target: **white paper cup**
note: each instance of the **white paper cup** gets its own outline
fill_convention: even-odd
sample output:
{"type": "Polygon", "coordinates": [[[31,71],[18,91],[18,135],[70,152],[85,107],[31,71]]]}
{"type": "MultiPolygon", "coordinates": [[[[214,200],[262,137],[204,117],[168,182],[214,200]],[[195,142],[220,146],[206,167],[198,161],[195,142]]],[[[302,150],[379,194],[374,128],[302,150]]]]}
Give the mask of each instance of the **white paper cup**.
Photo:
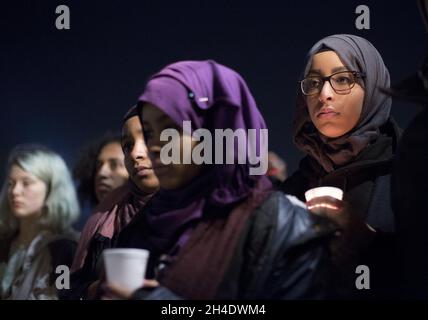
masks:
{"type": "Polygon", "coordinates": [[[316,187],[318,188],[309,189],[309,190],[305,192],[305,197],[307,202],[308,202],[313,199],[318,197],[329,196],[339,200],[342,200],[343,196],[343,192],[341,189],[334,187],[316,187]]]}
{"type": "Polygon", "coordinates": [[[109,283],[114,283],[129,290],[134,291],[142,286],[145,278],[146,268],[149,255],[149,251],[142,249],[131,249],[125,248],[121,249],[105,249],[103,252],[103,256],[107,279],[109,283]]]}

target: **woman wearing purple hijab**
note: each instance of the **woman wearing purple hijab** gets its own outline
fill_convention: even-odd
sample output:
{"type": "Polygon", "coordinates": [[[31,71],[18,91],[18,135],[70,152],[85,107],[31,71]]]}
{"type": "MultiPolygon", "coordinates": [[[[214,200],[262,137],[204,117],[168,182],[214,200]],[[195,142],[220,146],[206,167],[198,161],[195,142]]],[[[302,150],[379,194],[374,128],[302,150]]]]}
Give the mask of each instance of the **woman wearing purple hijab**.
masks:
{"type": "Polygon", "coordinates": [[[347,260],[344,278],[336,277],[339,287],[347,290],[340,290],[340,296],[350,298],[363,296],[376,297],[393,297],[394,259],[394,244],[392,240],[395,227],[390,196],[390,181],[393,159],[400,134],[400,130],[390,115],[391,98],[379,91],[379,88],[388,88],[390,84],[389,73],[378,51],[368,40],[353,35],[333,35],[320,40],[310,49],[298,92],[293,136],[295,144],[308,155],[301,162],[298,171],[288,178],[281,188],[285,193],[295,195],[304,202],[304,192],[314,187],[327,186],[337,187],[343,190],[345,207],[341,213],[325,209],[323,213],[329,216],[341,226],[344,232],[341,238],[345,247],[340,258],[347,260]],[[372,279],[371,290],[358,290],[355,286],[355,271],[358,265],[368,265],[372,279]]]}
{"type": "MultiPolygon", "coordinates": [[[[138,215],[120,234],[117,247],[145,248],[151,252],[146,278],[156,280],[160,286],[150,290],[143,287],[134,294],[134,298],[147,299],[282,299],[321,298],[319,276],[323,269],[322,265],[326,240],[333,230],[320,219],[311,216],[297,199],[272,190],[272,185],[264,174],[252,175],[250,162],[247,155],[246,161],[237,161],[240,155],[235,151],[233,163],[196,164],[193,158],[189,163],[164,163],[167,141],[161,141],[166,129],[176,129],[179,134],[178,139],[170,141],[181,152],[200,150],[201,142],[190,135],[191,130],[206,129],[214,138],[216,130],[255,130],[257,136],[266,125],[245,82],[238,73],[213,61],[182,61],[167,66],[149,80],[139,100],[140,114],[151,159],[160,183],[160,191],[151,200],[143,214],[138,215]],[[190,121],[191,126],[187,128],[183,121],[190,121]]],[[[262,151],[263,139],[256,139],[255,145],[258,152],[262,151]]],[[[238,150],[241,146],[236,143],[222,151],[238,150]]]]}

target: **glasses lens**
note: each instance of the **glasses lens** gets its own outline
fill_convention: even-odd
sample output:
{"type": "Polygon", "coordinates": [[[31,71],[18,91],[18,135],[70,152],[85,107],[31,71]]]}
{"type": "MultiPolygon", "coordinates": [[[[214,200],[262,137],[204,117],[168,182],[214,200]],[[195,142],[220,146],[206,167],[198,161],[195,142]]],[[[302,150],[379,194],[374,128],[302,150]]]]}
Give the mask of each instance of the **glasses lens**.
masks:
{"type": "Polygon", "coordinates": [[[310,95],[318,93],[322,87],[323,82],[321,78],[319,77],[307,77],[309,78],[305,78],[301,83],[302,92],[306,95],[310,95]]]}
{"type": "Polygon", "coordinates": [[[346,72],[342,72],[332,75],[330,81],[330,82],[332,86],[335,91],[344,92],[348,91],[352,88],[355,83],[355,77],[353,73],[345,71],[346,72]]]}

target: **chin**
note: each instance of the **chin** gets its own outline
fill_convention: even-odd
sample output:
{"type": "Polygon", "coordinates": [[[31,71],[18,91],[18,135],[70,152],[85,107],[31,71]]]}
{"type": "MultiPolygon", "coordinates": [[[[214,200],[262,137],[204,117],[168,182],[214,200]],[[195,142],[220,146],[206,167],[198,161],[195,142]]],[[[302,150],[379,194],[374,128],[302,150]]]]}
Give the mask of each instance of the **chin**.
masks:
{"type": "Polygon", "coordinates": [[[345,134],[348,131],[345,131],[339,128],[336,127],[338,126],[330,125],[325,125],[321,126],[318,126],[317,129],[321,134],[329,138],[336,138],[341,136],[345,134]]]}
{"type": "Polygon", "coordinates": [[[325,132],[321,132],[322,134],[328,138],[337,138],[343,135],[342,133],[337,133],[325,132]]]}
{"type": "Polygon", "coordinates": [[[17,210],[13,211],[14,218],[20,219],[29,218],[34,216],[38,214],[36,213],[30,213],[26,211],[22,210],[17,210]]]}
{"type": "Polygon", "coordinates": [[[22,212],[18,211],[12,211],[14,217],[18,219],[26,216],[26,214],[22,212]]]}
{"type": "Polygon", "coordinates": [[[159,190],[159,182],[156,176],[152,175],[154,176],[139,178],[141,177],[133,177],[132,180],[135,185],[142,191],[150,193],[151,192],[155,192],[158,188],[159,190]]]}

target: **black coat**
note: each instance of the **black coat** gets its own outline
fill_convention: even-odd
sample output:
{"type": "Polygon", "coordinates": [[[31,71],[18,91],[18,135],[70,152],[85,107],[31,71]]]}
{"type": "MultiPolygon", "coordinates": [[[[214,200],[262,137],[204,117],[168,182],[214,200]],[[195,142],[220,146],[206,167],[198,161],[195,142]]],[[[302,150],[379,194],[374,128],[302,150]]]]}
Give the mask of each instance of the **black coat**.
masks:
{"type": "Polygon", "coordinates": [[[402,141],[399,147],[398,155],[393,178],[393,188],[394,208],[396,215],[399,252],[403,270],[402,284],[403,288],[402,294],[406,298],[428,299],[428,238],[427,234],[428,222],[428,210],[426,205],[428,173],[427,167],[428,163],[428,105],[411,123],[404,133],[402,141]]]}
{"type": "Polygon", "coordinates": [[[401,288],[401,296],[405,298],[419,298],[428,299],[428,293],[428,211],[426,203],[428,174],[427,166],[428,162],[428,89],[424,83],[422,75],[427,79],[428,75],[428,57],[419,73],[408,78],[393,87],[393,95],[403,100],[417,103],[423,106],[421,112],[413,119],[404,132],[398,148],[392,182],[393,208],[396,215],[398,244],[400,263],[402,269],[401,288]]]}
{"type": "Polygon", "coordinates": [[[356,160],[349,164],[328,173],[310,156],[306,156],[300,163],[299,169],[282,184],[280,188],[284,193],[294,195],[305,202],[304,194],[307,190],[315,187],[326,186],[331,186],[341,188],[344,192],[344,200],[350,203],[355,210],[364,216],[368,224],[377,229],[387,232],[393,232],[395,228],[394,223],[394,216],[391,208],[390,187],[390,183],[393,161],[396,148],[401,131],[391,118],[381,129],[383,135],[375,142],[362,151],[356,160]]]}
{"type": "Polygon", "coordinates": [[[392,297],[396,295],[394,278],[396,277],[394,266],[397,266],[396,254],[394,213],[391,204],[391,176],[396,148],[401,132],[401,130],[391,117],[386,124],[380,128],[381,136],[373,143],[364,149],[355,161],[328,173],[313,158],[306,156],[300,163],[300,168],[279,187],[283,192],[294,195],[304,201],[304,193],[309,189],[322,186],[331,186],[341,188],[344,192],[344,201],[348,202],[355,212],[359,213],[371,227],[377,230],[377,236],[367,252],[362,253],[359,260],[353,268],[354,272],[357,265],[362,264],[366,265],[370,268],[372,289],[362,295],[360,291],[355,291],[354,284],[350,283],[353,287],[349,296],[344,298],[363,297],[392,297]]]}

